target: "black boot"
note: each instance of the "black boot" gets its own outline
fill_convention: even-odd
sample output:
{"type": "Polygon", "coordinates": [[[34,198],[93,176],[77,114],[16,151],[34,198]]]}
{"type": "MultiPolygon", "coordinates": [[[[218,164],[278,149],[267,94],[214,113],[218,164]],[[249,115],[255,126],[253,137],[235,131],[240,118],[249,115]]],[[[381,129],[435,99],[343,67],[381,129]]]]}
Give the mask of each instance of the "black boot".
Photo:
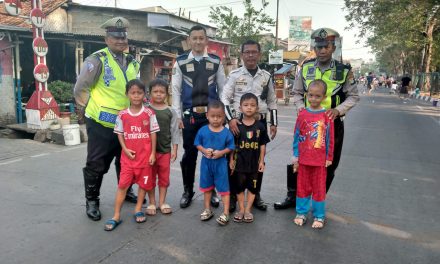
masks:
{"type": "Polygon", "coordinates": [[[211,206],[216,208],[219,207],[220,202],[220,198],[218,196],[216,191],[214,190],[212,190],[212,193],[210,202],[211,206]]]}
{"type": "Polygon", "coordinates": [[[297,172],[293,173],[293,165],[287,165],[287,188],[288,190],[286,198],[281,202],[274,203],[274,208],[277,209],[281,209],[294,208],[296,205],[296,196],[297,176],[297,172]]]}
{"type": "Polygon", "coordinates": [[[236,210],[237,198],[235,194],[231,194],[230,197],[230,203],[229,212],[231,213],[235,211],[236,210]]]}
{"type": "Polygon", "coordinates": [[[86,213],[88,217],[94,221],[99,221],[101,218],[101,213],[99,209],[99,200],[87,200],[86,203],[86,213]]]}
{"type": "Polygon", "coordinates": [[[267,210],[267,206],[264,201],[260,196],[260,194],[256,194],[255,197],[255,199],[253,203],[253,206],[258,209],[262,211],[266,211],[267,210]]]}
{"type": "Polygon", "coordinates": [[[180,206],[181,208],[185,208],[189,207],[192,201],[192,199],[194,195],[193,186],[184,186],[184,192],[180,201],[180,206]]]}

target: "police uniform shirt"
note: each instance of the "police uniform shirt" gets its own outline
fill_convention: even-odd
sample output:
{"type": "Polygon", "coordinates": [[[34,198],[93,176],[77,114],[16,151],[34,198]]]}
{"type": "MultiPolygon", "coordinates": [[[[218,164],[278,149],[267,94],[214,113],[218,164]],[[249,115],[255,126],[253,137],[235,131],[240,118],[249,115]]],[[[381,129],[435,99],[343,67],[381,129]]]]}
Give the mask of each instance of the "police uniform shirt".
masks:
{"type": "MultiPolygon", "coordinates": [[[[349,77],[352,76],[352,71],[350,70],[347,75],[347,79],[343,85],[343,91],[346,95],[346,100],[334,108],[339,111],[340,115],[345,115],[360,99],[358,91],[357,84],[349,77]]],[[[293,97],[294,103],[297,109],[305,108],[304,99],[304,92],[305,94],[304,86],[304,82],[302,74],[302,69],[300,69],[295,80],[293,91],[293,97]]],[[[319,68],[323,74],[326,70],[332,69],[337,61],[333,60],[326,66],[322,67],[316,59],[315,66],[319,68]]]]}
{"type": "MultiPolygon", "coordinates": [[[[182,115],[181,99],[182,87],[183,75],[177,61],[176,61],[173,67],[173,72],[171,84],[172,88],[172,107],[176,112],[179,119],[182,115]]],[[[226,79],[222,63],[220,63],[216,74],[217,92],[220,99],[226,79]]],[[[192,59],[196,59],[192,51],[188,54],[188,60],[192,59]]],[[[209,57],[208,53],[205,52],[202,57],[209,57]]]]}
{"type": "MultiPolygon", "coordinates": [[[[77,78],[77,81],[74,87],[74,96],[76,101],[79,106],[85,107],[89,99],[90,87],[94,86],[98,80],[102,72],[102,61],[95,55],[91,55],[86,58],[83,64],[79,74],[77,78]]],[[[116,61],[122,70],[125,72],[127,67],[126,56],[123,54],[115,55],[109,48],[109,51],[113,56],[116,61]]]]}
{"type": "Polygon", "coordinates": [[[270,73],[259,68],[254,76],[251,75],[244,65],[239,68],[234,70],[230,73],[227,81],[223,89],[221,100],[227,107],[232,105],[232,109],[237,113],[239,113],[240,99],[245,93],[252,93],[257,96],[258,102],[259,112],[266,115],[270,110],[277,109],[276,98],[274,91],[273,84],[270,80],[270,73]],[[266,100],[261,100],[260,96],[267,83],[269,86],[268,94],[266,100]]]}

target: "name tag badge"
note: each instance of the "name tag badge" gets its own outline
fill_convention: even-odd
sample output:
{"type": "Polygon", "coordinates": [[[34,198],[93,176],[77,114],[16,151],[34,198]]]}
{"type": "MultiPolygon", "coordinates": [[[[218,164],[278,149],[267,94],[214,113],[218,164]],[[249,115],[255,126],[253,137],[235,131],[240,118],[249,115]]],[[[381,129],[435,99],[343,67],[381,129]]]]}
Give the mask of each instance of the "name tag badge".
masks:
{"type": "Polygon", "coordinates": [[[213,70],[214,68],[214,64],[210,62],[206,62],[206,69],[209,70],[213,70]]]}
{"type": "Polygon", "coordinates": [[[315,71],[316,71],[315,67],[312,67],[308,68],[308,69],[306,78],[309,79],[314,79],[315,77],[315,71]]]}
{"type": "Polygon", "coordinates": [[[186,67],[186,71],[189,72],[194,72],[194,64],[187,64],[186,67]]]}

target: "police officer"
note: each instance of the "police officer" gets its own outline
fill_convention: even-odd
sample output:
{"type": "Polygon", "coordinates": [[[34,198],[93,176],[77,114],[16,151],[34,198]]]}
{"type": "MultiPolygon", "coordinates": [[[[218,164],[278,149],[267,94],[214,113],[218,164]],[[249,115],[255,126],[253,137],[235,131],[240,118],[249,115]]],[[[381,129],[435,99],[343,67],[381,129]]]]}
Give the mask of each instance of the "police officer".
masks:
{"type": "MultiPolygon", "coordinates": [[[[194,145],[194,140],[197,133],[200,128],[208,123],[206,116],[207,108],[208,103],[213,100],[218,100],[225,82],[225,76],[223,67],[218,56],[206,52],[206,48],[208,43],[208,39],[205,28],[197,25],[191,28],[189,31],[188,41],[192,48],[190,52],[178,56],[173,68],[172,85],[172,107],[180,117],[179,124],[179,128],[182,128],[184,154],[180,164],[181,166],[184,190],[180,203],[180,208],[186,208],[191,204],[194,193],[193,189],[198,151],[194,145]]],[[[212,207],[219,207],[219,199],[214,190],[211,200],[212,207]]]]}
{"type": "MultiPolygon", "coordinates": [[[[115,157],[116,174],[119,180],[120,168],[120,160],[121,148],[117,136],[113,132],[114,124],[119,111],[129,106],[129,101],[125,94],[125,86],[128,81],[137,77],[139,70],[139,63],[131,56],[123,53],[128,48],[127,31],[129,24],[128,20],[122,17],[114,17],[100,26],[106,30],[105,42],[107,47],[96,52],[86,58],[74,88],[74,95],[78,107],[85,111],[85,118],[88,140],[86,165],[83,169],[86,203],[86,213],[89,218],[96,221],[100,220],[99,199],[100,189],[103,177],[108,171],[112,161],[115,157]]],[[[137,198],[130,188],[125,200],[136,203],[137,198]]]]}
{"type": "MultiPolygon", "coordinates": [[[[241,96],[246,93],[254,93],[259,99],[258,103],[260,116],[260,121],[267,127],[267,116],[270,112],[270,131],[271,139],[275,138],[277,131],[277,111],[276,98],[270,73],[258,67],[258,63],[261,57],[261,47],[258,42],[251,40],[247,40],[241,46],[241,57],[244,63],[243,66],[231,72],[222,94],[222,101],[225,105],[226,117],[231,131],[236,135],[239,133],[237,125],[240,118],[239,105],[241,96]]],[[[263,173],[258,173],[257,191],[253,206],[261,210],[266,210],[267,207],[260,195],[263,173]]],[[[235,194],[231,194],[231,211],[235,210],[236,206],[235,194]]]]}
{"type": "MultiPolygon", "coordinates": [[[[322,79],[328,86],[326,98],[321,104],[326,110],[328,116],[334,120],[334,157],[332,165],[327,168],[327,177],[326,188],[328,192],[341,156],[344,133],[343,117],[359,100],[359,96],[357,86],[350,66],[341,63],[331,58],[336,48],[336,45],[339,41],[339,33],[332,29],[328,28],[319,28],[313,32],[311,36],[316,58],[304,62],[296,80],[294,86],[294,103],[298,111],[304,108],[307,101],[305,97],[309,83],[316,79],[322,79]]],[[[274,204],[275,209],[284,209],[295,206],[296,188],[296,182],[289,176],[287,180],[288,186],[287,196],[283,202],[279,202],[274,204]]]]}

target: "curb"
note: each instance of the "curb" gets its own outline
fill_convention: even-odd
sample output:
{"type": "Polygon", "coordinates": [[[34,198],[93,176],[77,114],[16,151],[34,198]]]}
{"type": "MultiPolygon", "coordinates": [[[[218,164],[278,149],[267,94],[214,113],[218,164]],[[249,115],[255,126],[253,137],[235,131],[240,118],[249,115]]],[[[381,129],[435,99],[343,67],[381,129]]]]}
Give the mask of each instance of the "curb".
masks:
{"type": "Polygon", "coordinates": [[[430,102],[433,107],[434,105],[434,101],[437,101],[437,103],[436,107],[440,107],[440,99],[433,98],[429,96],[424,96],[411,94],[410,97],[413,98],[421,100],[428,102],[430,102]]]}

